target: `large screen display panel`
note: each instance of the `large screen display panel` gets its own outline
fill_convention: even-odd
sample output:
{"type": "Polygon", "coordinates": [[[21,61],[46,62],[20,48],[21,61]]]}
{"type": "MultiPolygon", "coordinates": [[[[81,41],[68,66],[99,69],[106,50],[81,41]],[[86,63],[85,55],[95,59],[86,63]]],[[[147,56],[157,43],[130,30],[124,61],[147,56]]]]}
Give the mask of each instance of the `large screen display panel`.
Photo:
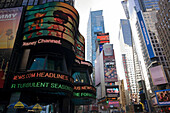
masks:
{"type": "Polygon", "coordinates": [[[145,43],[147,47],[148,52],[150,57],[151,58],[155,57],[155,55],[152,47],[148,33],[146,27],[142,14],[142,12],[140,11],[138,12],[137,13],[137,17],[138,15],[139,22],[141,29],[145,42],[145,43]]]}
{"type": "Polygon", "coordinates": [[[159,90],[155,91],[156,96],[158,104],[159,105],[170,105],[170,89],[167,89],[163,90],[159,90]]]}
{"type": "Polygon", "coordinates": [[[116,64],[114,56],[114,54],[111,54],[114,53],[113,48],[111,52],[110,50],[111,53],[108,53],[105,55],[105,51],[104,53],[103,51],[103,56],[104,70],[104,74],[105,82],[117,82],[118,81],[118,77],[116,69],[116,64]],[[106,55],[112,55],[110,56],[106,56],[106,55]]]}
{"type": "Polygon", "coordinates": [[[14,8],[10,8],[2,9],[0,11],[0,88],[4,88],[3,87],[5,79],[6,72],[8,67],[8,63],[10,59],[11,53],[14,46],[14,44],[16,37],[17,32],[20,20],[22,12],[22,7],[18,7],[14,8]]]}
{"type": "Polygon", "coordinates": [[[150,70],[150,72],[152,79],[154,85],[159,85],[168,83],[167,80],[165,73],[162,66],[160,65],[158,66],[152,67],[148,70],[150,70]]]}
{"type": "Polygon", "coordinates": [[[23,39],[24,41],[28,41],[32,39],[34,39],[34,40],[38,37],[52,36],[58,38],[63,39],[69,42],[73,45],[74,45],[74,38],[76,37],[76,33],[78,29],[79,20],[79,16],[76,10],[71,6],[70,6],[67,4],[59,2],[51,2],[53,3],[48,3],[40,5],[34,6],[28,6],[27,8],[25,21],[24,30],[24,34],[25,34],[23,39]]]}
{"type": "Polygon", "coordinates": [[[98,33],[97,36],[97,40],[99,43],[100,44],[106,43],[110,43],[109,37],[109,33],[98,33]]]}

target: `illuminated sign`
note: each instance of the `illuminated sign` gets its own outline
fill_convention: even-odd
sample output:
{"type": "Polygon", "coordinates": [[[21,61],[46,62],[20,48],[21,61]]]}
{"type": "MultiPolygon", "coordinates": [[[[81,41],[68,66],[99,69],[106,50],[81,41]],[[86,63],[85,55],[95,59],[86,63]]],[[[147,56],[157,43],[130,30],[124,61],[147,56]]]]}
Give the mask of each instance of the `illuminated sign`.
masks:
{"type": "Polygon", "coordinates": [[[23,45],[21,46],[34,46],[38,44],[49,43],[60,44],[61,46],[61,40],[57,40],[47,39],[39,39],[38,41],[28,42],[23,42],[23,45]]]}
{"type": "Polygon", "coordinates": [[[109,94],[112,93],[119,93],[119,89],[117,88],[106,88],[108,94],[109,92],[109,94]]]}
{"type": "Polygon", "coordinates": [[[29,40],[37,37],[44,36],[52,36],[54,37],[63,39],[68,41],[69,42],[73,45],[75,44],[74,40],[76,36],[76,33],[78,29],[78,22],[79,16],[77,12],[73,7],[68,4],[60,2],[50,2],[52,3],[41,4],[43,5],[29,6],[27,8],[25,21],[24,30],[24,36],[23,40],[29,40]]]}
{"type": "Polygon", "coordinates": [[[146,27],[142,14],[142,12],[140,11],[138,12],[137,13],[137,14],[139,21],[143,36],[143,37],[145,41],[145,45],[146,43],[147,48],[150,58],[151,58],[155,57],[153,49],[151,44],[150,41],[148,33],[146,27]]]}
{"type": "Polygon", "coordinates": [[[95,93],[96,93],[96,89],[92,86],[74,86],[74,90],[79,90],[77,91],[84,90],[90,90],[94,92],[95,93]]]}
{"type": "Polygon", "coordinates": [[[58,73],[48,72],[28,72],[30,73],[26,73],[22,74],[23,73],[15,75],[14,75],[13,79],[14,81],[21,80],[29,79],[33,78],[37,79],[38,78],[47,78],[51,79],[60,80],[68,81],[72,83],[74,82],[73,78],[71,76],[58,73]]]}
{"type": "Polygon", "coordinates": [[[97,36],[97,40],[99,43],[100,44],[106,43],[110,43],[109,37],[109,33],[98,33],[97,36]]]}
{"type": "Polygon", "coordinates": [[[166,89],[164,90],[159,90],[155,91],[156,96],[158,105],[170,105],[170,89],[166,89]]]}
{"type": "Polygon", "coordinates": [[[119,102],[120,101],[109,101],[108,105],[109,103],[109,105],[113,105],[113,107],[120,107],[119,102]]]}
{"type": "Polygon", "coordinates": [[[66,90],[72,92],[73,90],[73,88],[69,86],[62,84],[57,83],[45,82],[31,82],[27,83],[14,83],[11,85],[11,89],[16,89],[31,88],[44,88],[59,89],[66,90]]]}
{"type": "Polygon", "coordinates": [[[90,62],[86,61],[82,61],[75,59],[75,61],[76,63],[86,65],[92,67],[92,64],[90,62]]]}
{"type": "Polygon", "coordinates": [[[89,97],[96,98],[96,96],[94,94],[85,92],[78,92],[80,93],[73,92],[73,96],[78,97],[89,97]]]}

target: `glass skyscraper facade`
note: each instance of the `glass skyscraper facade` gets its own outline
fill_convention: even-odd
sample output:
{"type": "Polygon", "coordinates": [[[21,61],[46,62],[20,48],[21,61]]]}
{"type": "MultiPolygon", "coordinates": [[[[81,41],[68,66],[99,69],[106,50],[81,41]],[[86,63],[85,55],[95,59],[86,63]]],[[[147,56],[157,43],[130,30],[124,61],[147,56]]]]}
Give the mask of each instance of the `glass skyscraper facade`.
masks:
{"type": "Polygon", "coordinates": [[[95,63],[96,62],[94,62],[96,58],[96,45],[97,33],[105,33],[104,24],[104,20],[102,15],[103,11],[104,10],[100,10],[96,11],[91,11],[90,14],[88,22],[87,33],[87,41],[86,39],[87,43],[87,49],[85,50],[87,50],[86,54],[87,52],[86,57],[87,61],[93,62],[92,63],[94,67],[95,63]]]}

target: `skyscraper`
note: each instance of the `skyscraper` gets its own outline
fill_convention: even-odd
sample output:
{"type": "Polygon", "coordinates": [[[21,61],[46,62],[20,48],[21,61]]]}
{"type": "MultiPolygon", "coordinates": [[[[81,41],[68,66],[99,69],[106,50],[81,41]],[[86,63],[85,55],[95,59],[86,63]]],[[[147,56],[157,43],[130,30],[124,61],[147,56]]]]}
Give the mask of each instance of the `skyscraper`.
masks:
{"type": "Polygon", "coordinates": [[[130,25],[129,20],[125,19],[121,19],[120,22],[119,40],[121,46],[120,50],[121,49],[122,58],[123,56],[126,62],[126,68],[128,69],[124,70],[126,76],[127,73],[127,77],[129,78],[129,81],[126,81],[131,83],[129,83],[131,90],[130,88],[130,93],[132,94],[128,95],[133,98],[130,99],[135,99],[132,101],[136,101],[134,100],[138,98],[136,98],[137,96],[137,90],[136,81],[134,67],[133,53],[132,46],[132,38],[130,25]],[[134,97],[132,97],[133,95],[134,97]]]}
{"type": "Polygon", "coordinates": [[[158,22],[157,20],[156,26],[161,44],[163,47],[165,55],[166,55],[169,67],[168,67],[170,71],[170,43],[169,45],[170,41],[170,31],[167,29],[170,29],[170,22],[169,24],[170,17],[169,13],[170,7],[170,1],[164,0],[160,0],[159,3],[160,10],[157,12],[157,16],[158,22]]]}
{"type": "Polygon", "coordinates": [[[87,44],[86,42],[87,46],[86,44],[87,49],[86,49],[87,51],[86,54],[87,52],[86,56],[87,61],[91,61],[94,67],[95,63],[96,55],[96,45],[97,33],[105,33],[104,22],[103,16],[102,15],[103,11],[101,10],[97,10],[99,11],[90,11],[89,20],[88,19],[87,34],[87,40],[86,38],[87,42],[86,40],[87,44]]]}

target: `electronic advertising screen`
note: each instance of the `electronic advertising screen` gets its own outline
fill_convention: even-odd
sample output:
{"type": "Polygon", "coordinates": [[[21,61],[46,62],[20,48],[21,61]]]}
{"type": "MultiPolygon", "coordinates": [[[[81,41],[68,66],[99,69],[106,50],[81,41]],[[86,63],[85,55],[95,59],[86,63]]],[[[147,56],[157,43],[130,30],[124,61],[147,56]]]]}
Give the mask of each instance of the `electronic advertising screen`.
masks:
{"type": "Polygon", "coordinates": [[[59,2],[50,2],[52,3],[41,4],[43,5],[29,6],[27,8],[25,21],[24,30],[24,35],[25,33],[23,40],[26,41],[30,39],[33,39],[37,37],[44,36],[52,36],[58,38],[63,39],[69,42],[70,42],[73,46],[75,42],[74,42],[78,28],[79,20],[79,16],[77,12],[74,8],[69,5],[65,3],[59,2]]]}
{"type": "Polygon", "coordinates": [[[118,81],[118,77],[116,69],[116,62],[115,64],[114,54],[111,56],[105,56],[104,52],[103,54],[103,58],[104,68],[104,74],[105,82],[117,82],[118,81]]]}
{"type": "Polygon", "coordinates": [[[78,58],[80,60],[85,60],[85,43],[84,38],[79,32],[79,36],[78,34],[76,41],[75,39],[75,50],[76,58],[78,58]]]}
{"type": "Polygon", "coordinates": [[[109,34],[110,33],[98,33],[97,36],[97,41],[100,43],[98,44],[110,43],[109,34]]]}
{"type": "Polygon", "coordinates": [[[18,28],[22,12],[23,7],[18,7],[14,8],[10,8],[2,9],[0,11],[0,88],[3,88],[4,83],[5,79],[6,72],[8,67],[8,65],[12,51],[12,50],[14,46],[15,41],[18,28]]]}
{"type": "Polygon", "coordinates": [[[119,86],[115,86],[113,87],[106,87],[106,90],[107,94],[118,94],[119,92],[119,86]]]}
{"type": "Polygon", "coordinates": [[[170,105],[170,89],[167,89],[163,90],[159,90],[155,91],[156,96],[158,104],[159,105],[170,105]]]}

